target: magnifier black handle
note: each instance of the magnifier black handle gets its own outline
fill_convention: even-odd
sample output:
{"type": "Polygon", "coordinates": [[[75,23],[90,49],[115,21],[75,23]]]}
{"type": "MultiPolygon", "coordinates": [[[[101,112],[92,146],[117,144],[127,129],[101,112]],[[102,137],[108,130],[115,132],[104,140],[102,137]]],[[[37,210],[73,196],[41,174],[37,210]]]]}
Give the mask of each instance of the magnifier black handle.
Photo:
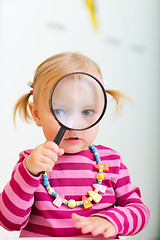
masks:
{"type": "MultiPolygon", "coordinates": [[[[63,137],[66,130],[66,128],[62,126],[61,127],[56,136],[54,140],[52,141],[55,142],[58,146],[62,138],[63,137]]],[[[42,175],[43,174],[46,172],[42,171],[42,175]]]]}
{"type": "Polygon", "coordinates": [[[54,140],[52,141],[55,142],[58,146],[62,138],[63,137],[66,130],[66,128],[62,126],[61,127],[54,140]]]}
{"type": "MultiPolygon", "coordinates": [[[[61,127],[56,136],[54,140],[52,141],[55,142],[58,146],[61,140],[64,135],[65,131],[66,133],[66,128],[62,126],[61,127]]],[[[42,175],[43,174],[46,172],[42,171],[42,175]]]]}

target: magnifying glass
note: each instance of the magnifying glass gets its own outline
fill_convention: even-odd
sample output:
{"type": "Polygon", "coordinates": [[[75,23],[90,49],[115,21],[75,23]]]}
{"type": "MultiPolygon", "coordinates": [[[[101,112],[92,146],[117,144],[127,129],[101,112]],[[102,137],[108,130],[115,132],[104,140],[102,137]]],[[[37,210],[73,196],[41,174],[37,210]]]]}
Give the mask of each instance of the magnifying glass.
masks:
{"type": "Polygon", "coordinates": [[[96,125],[100,121],[104,114],[107,106],[107,99],[105,90],[103,86],[99,80],[93,76],[87,73],[83,72],[74,72],[66,75],[59,79],[57,83],[52,87],[50,94],[49,101],[49,105],[53,115],[61,127],[54,140],[54,141],[58,146],[66,130],[71,130],[80,131],[88,129],[96,125]]]}

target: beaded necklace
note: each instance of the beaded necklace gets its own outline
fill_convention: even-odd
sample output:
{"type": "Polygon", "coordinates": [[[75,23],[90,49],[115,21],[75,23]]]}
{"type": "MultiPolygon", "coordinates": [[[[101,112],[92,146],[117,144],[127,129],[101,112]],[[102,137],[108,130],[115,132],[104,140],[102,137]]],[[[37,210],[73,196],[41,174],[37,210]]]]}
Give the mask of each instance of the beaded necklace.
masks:
{"type": "Polygon", "coordinates": [[[98,193],[104,194],[106,190],[107,187],[101,184],[104,179],[104,175],[103,172],[108,172],[108,165],[106,164],[102,164],[101,160],[98,153],[98,149],[94,146],[91,144],[89,147],[91,151],[94,155],[94,157],[97,163],[98,164],[94,165],[94,169],[98,171],[97,178],[97,183],[92,185],[92,187],[94,191],[89,191],[88,193],[89,197],[83,196],[81,201],[76,201],[72,199],[69,200],[69,201],[64,198],[64,197],[59,195],[50,185],[47,174],[45,171],[43,174],[43,184],[46,188],[49,194],[53,196],[55,198],[53,202],[53,203],[56,207],[60,207],[63,204],[67,205],[70,208],[74,208],[74,207],[83,205],[84,209],[88,209],[92,207],[93,206],[91,202],[94,201],[95,203],[99,203],[99,202],[102,198],[102,196],[98,193]]]}

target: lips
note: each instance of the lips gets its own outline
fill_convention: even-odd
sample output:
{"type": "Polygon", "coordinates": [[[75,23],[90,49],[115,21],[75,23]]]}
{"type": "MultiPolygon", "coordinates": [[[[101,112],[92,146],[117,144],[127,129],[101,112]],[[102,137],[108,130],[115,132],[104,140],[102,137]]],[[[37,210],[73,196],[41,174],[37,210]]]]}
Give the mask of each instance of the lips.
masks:
{"type": "Polygon", "coordinates": [[[68,138],[64,139],[66,140],[79,140],[79,138],[77,137],[70,137],[68,138]]]}
{"type": "Polygon", "coordinates": [[[72,139],[76,140],[80,139],[77,137],[71,137],[67,139],[72,139]]]}
{"type": "Polygon", "coordinates": [[[69,137],[64,140],[71,143],[76,143],[81,140],[79,137],[69,137]]]}

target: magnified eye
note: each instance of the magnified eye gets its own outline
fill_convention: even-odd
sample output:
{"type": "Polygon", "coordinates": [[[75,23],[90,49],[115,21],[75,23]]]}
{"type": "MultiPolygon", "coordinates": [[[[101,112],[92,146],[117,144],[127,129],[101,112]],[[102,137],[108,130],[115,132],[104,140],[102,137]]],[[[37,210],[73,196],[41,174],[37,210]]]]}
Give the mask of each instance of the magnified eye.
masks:
{"type": "Polygon", "coordinates": [[[57,116],[61,116],[66,112],[62,109],[54,109],[53,111],[56,117],[57,116]]]}
{"type": "Polygon", "coordinates": [[[85,109],[87,110],[82,111],[82,114],[88,116],[92,115],[94,112],[94,111],[90,109],[85,109]]]}

